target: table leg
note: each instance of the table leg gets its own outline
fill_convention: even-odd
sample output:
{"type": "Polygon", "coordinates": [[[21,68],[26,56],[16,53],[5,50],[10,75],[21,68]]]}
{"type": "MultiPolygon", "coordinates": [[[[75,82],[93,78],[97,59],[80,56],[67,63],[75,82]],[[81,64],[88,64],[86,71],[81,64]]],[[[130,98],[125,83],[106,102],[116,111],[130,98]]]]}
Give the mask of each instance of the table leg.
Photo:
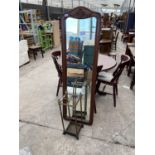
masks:
{"type": "Polygon", "coordinates": [[[41,49],[42,58],[44,58],[44,51],[41,49]]]}
{"type": "Polygon", "coordinates": [[[33,51],[34,60],[36,60],[36,54],[35,50],[31,50],[33,51]]]}

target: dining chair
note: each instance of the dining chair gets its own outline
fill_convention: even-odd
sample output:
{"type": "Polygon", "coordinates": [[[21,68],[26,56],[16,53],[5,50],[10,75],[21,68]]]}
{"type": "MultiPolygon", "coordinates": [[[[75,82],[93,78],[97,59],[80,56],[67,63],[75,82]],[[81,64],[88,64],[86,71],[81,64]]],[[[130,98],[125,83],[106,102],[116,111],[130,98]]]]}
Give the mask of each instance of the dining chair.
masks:
{"type": "MultiPolygon", "coordinates": [[[[103,66],[101,65],[99,66],[97,66],[97,71],[96,80],[97,82],[97,78],[99,73],[102,69],[103,66]]],[[[94,112],[97,113],[96,108],[96,103],[94,99],[94,112]]],[[[96,91],[97,93],[97,90],[96,91]]]]}
{"type": "Polygon", "coordinates": [[[135,84],[135,70],[134,70],[131,81],[130,86],[131,91],[132,90],[135,84]]]}
{"type": "Polygon", "coordinates": [[[129,33],[127,32],[123,32],[122,36],[121,37],[121,41],[123,42],[127,42],[128,41],[129,33]]]}
{"type": "Polygon", "coordinates": [[[60,51],[55,51],[51,53],[51,56],[55,65],[56,69],[58,73],[59,80],[58,81],[57,89],[56,96],[58,96],[59,90],[61,86],[62,88],[62,67],[58,62],[59,57],[60,59],[61,53],[60,51]]]}
{"type": "Polygon", "coordinates": [[[114,49],[116,50],[116,48],[118,37],[119,33],[118,31],[116,35],[112,40],[112,45],[114,45],[114,49]]]}
{"type": "Polygon", "coordinates": [[[99,91],[99,88],[101,83],[105,84],[104,89],[106,85],[109,85],[113,87],[113,95],[114,107],[116,107],[116,95],[118,95],[118,84],[119,78],[122,73],[122,70],[123,72],[125,66],[129,63],[130,59],[130,57],[129,56],[124,54],[125,55],[121,55],[121,60],[115,71],[113,73],[105,72],[103,71],[99,72],[97,79],[96,90],[98,90],[97,92],[102,95],[103,94],[108,94],[112,95],[109,93],[103,92],[104,90],[103,91],[99,91]]]}
{"type": "Polygon", "coordinates": [[[31,53],[32,53],[34,58],[34,60],[36,60],[36,56],[38,52],[41,52],[42,58],[44,58],[44,54],[45,52],[40,45],[36,45],[33,37],[27,37],[26,40],[27,38],[28,46],[28,50],[29,58],[31,53]]]}
{"type": "Polygon", "coordinates": [[[135,67],[135,59],[132,57],[130,57],[130,61],[128,65],[127,71],[127,75],[130,76],[132,69],[133,68],[135,67]]]}

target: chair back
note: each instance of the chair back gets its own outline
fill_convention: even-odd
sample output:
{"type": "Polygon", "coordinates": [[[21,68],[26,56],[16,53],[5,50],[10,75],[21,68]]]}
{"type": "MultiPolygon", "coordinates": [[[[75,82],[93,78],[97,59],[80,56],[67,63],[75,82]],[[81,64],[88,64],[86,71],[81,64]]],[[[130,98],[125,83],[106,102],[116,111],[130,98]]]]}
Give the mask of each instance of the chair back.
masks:
{"type": "Polygon", "coordinates": [[[32,36],[24,38],[27,40],[28,46],[35,45],[34,37],[32,36]]]}
{"type": "Polygon", "coordinates": [[[73,37],[71,36],[69,40],[69,47],[68,52],[73,55],[78,56],[82,61],[82,55],[83,41],[81,41],[79,37],[73,37]]]}
{"type": "Polygon", "coordinates": [[[102,69],[103,65],[99,65],[101,66],[97,66],[97,77],[99,73],[102,69]]]}
{"type": "Polygon", "coordinates": [[[116,40],[115,40],[117,44],[117,40],[118,38],[119,32],[117,32],[116,36],[116,40]]]}
{"type": "Polygon", "coordinates": [[[131,58],[127,55],[121,55],[121,60],[115,71],[113,73],[113,77],[112,82],[117,82],[119,78],[122,73],[122,71],[123,71],[125,66],[129,63],[130,59],[131,58]]]}
{"type": "Polygon", "coordinates": [[[60,64],[58,63],[58,59],[61,55],[61,52],[59,51],[55,51],[51,53],[51,56],[55,65],[56,69],[58,73],[59,78],[62,79],[62,68],[60,64]]]}
{"type": "Polygon", "coordinates": [[[98,74],[101,72],[103,65],[99,65],[101,66],[97,66],[97,70],[96,81],[97,81],[98,74]]]}

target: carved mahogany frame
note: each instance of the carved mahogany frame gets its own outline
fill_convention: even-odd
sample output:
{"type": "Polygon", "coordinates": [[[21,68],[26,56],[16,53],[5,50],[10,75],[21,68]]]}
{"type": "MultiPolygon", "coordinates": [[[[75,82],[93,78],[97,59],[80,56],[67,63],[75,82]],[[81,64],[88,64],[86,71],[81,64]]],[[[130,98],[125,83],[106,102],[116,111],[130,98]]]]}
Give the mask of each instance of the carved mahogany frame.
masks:
{"type": "MultiPolygon", "coordinates": [[[[97,67],[98,57],[99,44],[100,32],[101,20],[101,16],[99,13],[92,11],[85,7],[79,6],[81,7],[77,7],[66,13],[65,13],[61,19],[61,33],[62,51],[62,63],[63,75],[62,73],[63,81],[63,95],[64,95],[67,88],[67,72],[66,55],[66,22],[65,22],[68,17],[70,17],[80,19],[88,18],[92,17],[96,17],[97,22],[96,25],[95,43],[94,54],[94,58],[92,76],[91,97],[89,121],[87,120],[83,120],[82,122],[89,125],[92,125],[93,121],[94,109],[95,105],[95,98],[96,80],[97,67]]],[[[68,120],[69,119],[67,116],[67,107],[65,106],[63,106],[63,117],[68,120]]]]}

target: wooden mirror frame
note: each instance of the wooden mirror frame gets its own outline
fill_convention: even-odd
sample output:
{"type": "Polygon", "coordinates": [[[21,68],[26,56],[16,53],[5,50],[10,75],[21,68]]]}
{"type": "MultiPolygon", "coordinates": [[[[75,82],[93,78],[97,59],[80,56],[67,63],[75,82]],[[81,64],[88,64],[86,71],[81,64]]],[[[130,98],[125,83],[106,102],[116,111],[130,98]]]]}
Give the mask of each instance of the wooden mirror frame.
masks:
{"type": "MultiPolygon", "coordinates": [[[[67,87],[67,71],[66,54],[66,19],[70,17],[79,19],[83,19],[88,18],[95,17],[97,22],[96,23],[96,29],[95,40],[94,57],[92,75],[92,81],[91,92],[90,109],[89,120],[83,120],[82,123],[90,125],[92,125],[93,121],[94,108],[95,104],[96,78],[97,68],[98,56],[99,44],[101,25],[101,16],[99,13],[92,11],[85,7],[79,6],[81,7],[77,7],[64,14],[62,18],[61,19],[61,34],[62,52],[62,65],[63,75],[62,73],[63,81],[63,95],[65,94],[67,87]]],[[[69,120],[69,117],[67,117],[67,110],[66,106],[63,106],[63,117],[67,120],[69,120]]]]}

